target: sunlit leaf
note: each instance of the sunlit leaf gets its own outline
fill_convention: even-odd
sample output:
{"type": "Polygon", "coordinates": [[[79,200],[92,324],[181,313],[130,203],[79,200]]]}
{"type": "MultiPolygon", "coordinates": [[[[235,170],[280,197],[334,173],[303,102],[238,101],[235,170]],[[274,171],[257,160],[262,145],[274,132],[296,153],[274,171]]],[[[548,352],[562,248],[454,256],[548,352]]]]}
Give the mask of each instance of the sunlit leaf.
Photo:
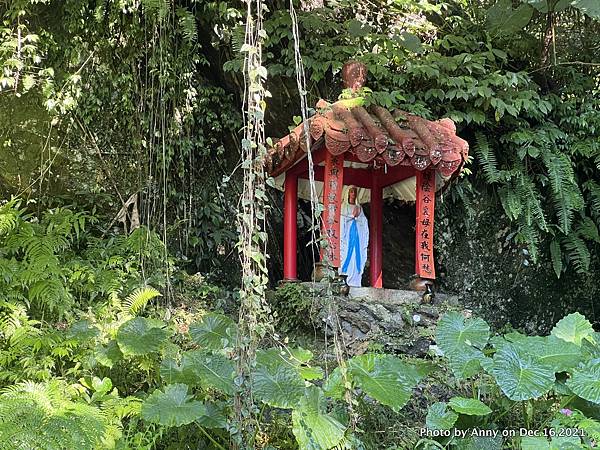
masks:
{"type": "Polygon", "coordinates": [[[278,366],[259,366],[252,374],[252,390],[256,398],[271,406],[281,408],[294,408],[304,394],[305,387],[304,382],[296,369],[287,365],[282,364],[278,366]]]}
{"type": "Polygon", "coordinates": [[[292,430],[297,440],[300,450],[323,450],[330,449],[338,445],[344,436],[347,427],[331,415],[326,413],[326,399],[322,391],[318,388],[313,386],[306,390],[306,395],[303,396],[298,405],[292,412],[292,430]]]}
{"type": "Polygon", "coordinates": [[[489,337],[490,329],[488,324],[480,318],[464,318],[461,314],[454,312],[450,312],[443,316],[438,323],[437,328],[436,341],[438,346],[445,354],[463,350],[467,347],[473,347],[479,349],[483,349],[487,343],[489,337]]]}
{"type": "Polygon", "coordinates": [[[551,331],[551,335],[555,336],[568,342],[574,343],[577,345],[581,345],[582,340],[587,337],[593,335],[594,331],[590,322],[580,313],[576,312],[568,315],[559,321],[551,331]]]}
{"type": "Polygon", "coordinates": [[[573,373],[572,378],[567,381],[567,386],[576,394],[580,397],[591,402],[600,404],[600,360],[595,360],[588,363],[582,367],[574,370],[573,373]]]}
{"type": "Polygon", "coordinates": [[[143,355],[149,353],[158,351],[167,340],[170,334],[163,323],[142,317],[137,317],[124,323],[119,329],[117,335],[117,341],[122,352],[126,355],[143,355]]]}
{"type": "Polygon", "coordinates": [[[202,347],[209,349],[217,350],[233,346],[235,342],[237,334],[237,326],[229,317],[215,313],[211,313],[204,316],[201,322],[190,325],[189,332],[192,340],[202,347]]]}
{"type": "Polygon", "coordinates": [[[447,408],[447,404],[443,402],[438,402],[429,406],[426,418],[426,426],[431,430],[448,430],[452,428],[458,418],[457,414],[447,408]]]}
{"type": "Polygon", "coordinates": [[[361,388],[366,394],[383,404],[389,406],[395,410],[401,409],[409,400],[413,390],[424,375],[416,367],[405,362],[396,357],[390,355],[366,354],[352,358],[347,362],[353,385],[361,388]]]}
{"type": "Polygon", "coordinates": [[[486,415],[491,413],[492,411],[489,407],[479,400],[477,399],[461,397],[454,397],[449,400],[448,404],[455,412],[468,415],[481,416],[486,415]]]}
{"type": "Polygon", "coordinates": [[[509,344],[502,347],[494,356],[494,365],[492,369],[492,373],[497,383],[506,396],[515,401],[537,398],[549,391],[553,385],[555,380],[554,371],[547,366],[539,362],[532,356],[519,351],[514,344],[509,344]]]}
{"type": "Polygon", "coordinates": [[[144,420],[166,426],[182,426],[193,422],[199,419],[207,413],[206,408],[202,402],[194,400],[192,395],[188,395],[188,387],[183,384],[173,384],[165,386],[163,390],[155,390],[146,400],[142,405],[141,412],[141,416],[144,420]]]}

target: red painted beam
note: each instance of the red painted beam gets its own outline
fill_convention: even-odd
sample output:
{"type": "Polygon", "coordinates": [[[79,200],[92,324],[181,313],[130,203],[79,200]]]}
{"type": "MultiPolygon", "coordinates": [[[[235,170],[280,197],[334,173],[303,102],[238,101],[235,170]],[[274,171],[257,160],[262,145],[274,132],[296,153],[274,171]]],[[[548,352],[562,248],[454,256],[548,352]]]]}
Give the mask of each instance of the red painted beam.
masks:
{"type": "Polygon", "coordinates": [[[370,208],[370,218],[371,222],[370,231],[370,272],[371,286],[375,288],[382,288],[383,284],[382,276],[383,258],[382,242],[383,230],[383,188],[381,184],[381,171],[372,171],[372,182],[370,208]]]}
{"type": "Polygon", "coordinates": [[[365,162],[361,161],[356,155],[348,151],[348,152],[345,153],[345,161],[361,163],[362,164],[368,164],[370,169],[371,168],[373,167],[373,161],[365,162]]]}
{"type": "Polygon", "coordinates": [[[298,177],[288,172],[285,177],[284,190],[284,280],[297,280],[297,210],[298,188],[298,177]]]}
{"type": "Polygon", "coordinates": [[[397,165],[399,166],[387,167],[387,173],[382,173],[380,180],[381,186],[385,188],[386,187],[397,183],[413,176],[415,176],[416,170],[411,166],[405,166],[397,165]]]}
{"type": "MultiPolygon", "coordinates": [[[[361,188],[371,189],[371,178],[370,169],[362,169],[346,167],[344,168],[343,183],[345,185],[354,185],[361,188]]],[[[317,181],[324,181],[324,166],[316,166],[314,169],[314,179],[317,181]]],[[[299,175],[299,178],[305,179],[309,179],[308,170],[299,175]]]]}
{"type": "MultiPolygon", "coordinates": [[[[305,157],[304,159],[289,169],[288,169],[286,173],[292,173],[297,175],[307,171],[309,167],[308,162],[308,157],[305,157]]],[[[312,157],[313,163],[316,169],[316,165],[324,161],[326,157],[327,151],[325,146],[323,146],[317,150],[312,152],[312,157]]]]}

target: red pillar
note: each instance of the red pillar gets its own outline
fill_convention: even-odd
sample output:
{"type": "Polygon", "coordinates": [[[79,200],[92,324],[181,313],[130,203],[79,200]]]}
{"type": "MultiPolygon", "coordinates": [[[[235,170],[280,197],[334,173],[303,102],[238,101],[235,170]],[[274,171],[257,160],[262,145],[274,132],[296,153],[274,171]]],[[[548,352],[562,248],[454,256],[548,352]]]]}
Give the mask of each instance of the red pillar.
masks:
{"type": "Polygon", "coordinates": [[[285,177],[284,190],[284,280],[292,281],[297,279],[297,220],[298,186],[298,175],[287,173],[285,177]]]}
{"type": "Polygon", "coordinates": [[[433,247],[434,213],[435,197],[435,173],[433,169],[426,169],[425,171],[416,171],[416,236],[415,269],[416,273],[419,277],[432,280],[435,279],[435,273],[433,247]]]}
{"type": "Polygon", "coordinates": [[[378,171],[372,170],[372,181],[370,193],[370,247],[370,272],[371,286],[375,288],[382,288],[382,269],[383,263],[382,240],[382,230],[383,226],[382,222],[383,216],[382,212],[383,206],[383,189],[381,183],[380,175],[378,171]]]}

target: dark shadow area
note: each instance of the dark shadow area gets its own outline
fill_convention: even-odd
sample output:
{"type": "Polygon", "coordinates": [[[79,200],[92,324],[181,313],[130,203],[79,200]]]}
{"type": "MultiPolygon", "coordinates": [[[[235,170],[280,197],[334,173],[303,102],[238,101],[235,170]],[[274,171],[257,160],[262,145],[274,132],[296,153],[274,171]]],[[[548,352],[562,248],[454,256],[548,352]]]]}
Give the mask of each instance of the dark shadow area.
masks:
{"type": "MultiPolygon", "coordinates": [[[[385,288],[396,289],[406,289],[410,278],[414,273],[415,239],[415,205],[395,200],[385,200],[383,210],[383,282],[385,288]]],[[[298,248],[298,278],[303,281],[310,281],[312,274],[314,258],[319,259],[318,246],[311,244],[312,236],[310,227],[311,221],[311,207],[309,201],[299,200],[297,217],[298,225],[298,248]]],[[[276,201],[269,222],[269,276],[271,284],[276,285],[283,276],[283,244],[282,195],[275,195],[276,201]]],[[[363,286],[370,286],[370,261],[367,259],[362,282],[363,286]]],[[[370,204],[364,204],[364,211],[371,225],[370,204]]]]}
{"type": "MultiPolygon", "coordinates": [[[[407,289],[409,280],[414,273],[415,243],[415,208],[414,204],[389,199],[384,201],[383,212],[383,287],[393,289],[407,289]]],[[[370,286],[369,260],[363,278],[363,286],[370,286]]],[[[364,208],[370,224],[370,205],[366,204],[364,208]]]]}

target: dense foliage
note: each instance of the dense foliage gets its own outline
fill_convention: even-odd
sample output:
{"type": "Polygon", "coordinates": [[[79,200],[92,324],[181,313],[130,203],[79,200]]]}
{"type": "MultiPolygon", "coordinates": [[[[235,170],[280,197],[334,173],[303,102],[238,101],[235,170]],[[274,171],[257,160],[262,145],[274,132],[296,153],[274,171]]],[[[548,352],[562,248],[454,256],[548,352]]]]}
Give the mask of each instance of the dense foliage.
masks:
{"type": "MultiPolygon", "coordinates": [[[[94,3],[81,0],[13,0],[0,5],[0,342],[0,449],[162,449],[172,448],[431,449],[588,449],[600,442],[600,335],[593,330],[600,248],[600,8],[595,0],[487,0],[299,1],[290,13],[288,2],[267,1],[263,22],[248,22],[247,3],[238,1],[126,0],[94,3]],[[379,346],[352,358],[336,334],[332,343],[316,339],[308,321],[322,305],[296,285],[283,286],[271,298],[274,314],[248,297],[262,299],[267,281],[276,282],[280,272],[277,247],[278,193],[265,190],[261,171],[252,165],[253,133],[241,111],[255,100],[253,120],[271,136],[282,136],[299,117],[300,96],[306,94],[309,105],[343,95],[338,72],[348,59],[362,60],[370,70],[365,102],[404,109],[427,118],[451,117],[473,150],[466,172],[444,195],[438,251],[445,266],[459,242],[480,236],[493,273],[500,266],[504,282],[539,304],[545,281],[561,293],[560,322],[545,302],[537,319],[555,326],[548,336],[529,336],[517,331],[496,332],[483,320],[450,311],[439,320],[435,342],[425,359],[384,353],[379,346]],[[251,28],[265,44],[249,75],[248,56],[259,50],[247,35],[251,28]],[[297,93],[298,49],[307,75],[306,92],[297,93]],[[234,250],[241,233],[250,250],[242,254],[243,276],[234,250]],[[267,224],[246,234],[234,225],[238,223],[267,224]],[[459,435],[474,428],[488,431],[487,436],[459,435]],[[531,270],[529,278],[512,270],[515,264],[531,270]],[[565,315],[564,309],[589,311],[588,319],[579,313],[565,315]],[[520,427],[533,431],[536,436],[519,436],[520,427]],[[494,430],[517,430],[516,435],[494,434],[494,430]],[[274,250],[269,259],[264,250],[267,239],[274,250]],[[512,275],[531,282],[525,290],[512,275]],[[244,305],[239,323],[230,318],[244,305]]],[[[476,260],[469,250],[450,285],[464,291],[480,285],[465,273],[476,260]]],[[[490,299],[506,292],[489,281],[490,299]]],[[[474,297],[486,296],[478,286],[474,297]]]]}
{"type": "MultiPolygon", "coordinates": [[[[207,445],[226,449],[239,426],[234,411],[234,396],[241,388],[236,377],[234,349],[239,333],[236,323],[225,315],[205,310],[211,300],[181,309],[173,316],[156,301],[161,293],[149,286],[134,289],[126,280],[142,282],[133,259],[129,261],[132,271],[124,271],[120,257],[110,256],[113,268],[94,268],[94,251],[83,251],[60,255],[64,267],[79,267],[79,278],[71,272],[62,285],[64,299],[79,293],[79,300],[63,304],[57,312],[53,296],[38,297],[27,285],[3,290],[0,312],[1,339],[0,448],[183,448],[207,445]],[[96,291],[97,298],[86,297],[81,281],[93,278],[117,280],[114,290],[96,291]],[[87,278],[82,276],[81,266],[88,268],[87,278]],[[67,316],[68,322],[55,320],[67,316]]],[[[358,413],[382,405],[397,414],[408,405],[415,390],[436,387],[437,392],[418,399],[428,411],[420,426],[429,431],[414,440],[405,437],[399,447],[385,437],[386,448],[476,448],[484,441],[487,448],[589,448],[600,437],[598,371],[600,337],[582,314],[570,314],[557,323],[548,337],[526,336],[515,331],[493,336],[486,321],[449,311],[439,320],[435,345],[426,360],[370,352],[344,360],[337,367],[315,359],[312,351],[285,345],[258,349],[252,371],[252,394],[260,409],[255,445],[261,448],[378,448],[380,441],[365,426],[372,413],[358,413]],[[534,436],[502,435],[472,436],[470,430],[518,430],[523,427],[538,433],[534,436]]],[[[4,240],[19,240],[32,224],[15,205],[3,210],[4,240]]],[[[65,216],[51,211],[46,217],[44,230],[67,231],[65,216]]],[[[47,254],[29,255],[27,265],[45,264],[47,254]]],[[[298,288],[286,288],[281,298],[307,296],[298,288]]],[[[92,239],[82,226],[76,235],[81,241],[92,239]]],[[[124,254],[121,241],[113,245],[124,254]]]]}

